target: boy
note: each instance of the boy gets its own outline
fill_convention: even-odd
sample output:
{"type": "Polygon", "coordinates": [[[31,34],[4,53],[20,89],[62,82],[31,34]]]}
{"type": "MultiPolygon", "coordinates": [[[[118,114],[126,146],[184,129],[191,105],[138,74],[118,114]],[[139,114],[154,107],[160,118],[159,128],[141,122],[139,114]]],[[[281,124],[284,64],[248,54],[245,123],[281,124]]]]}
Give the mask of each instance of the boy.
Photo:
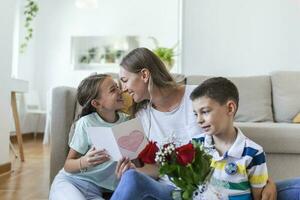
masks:
{"type": "Polygon", "coordinates": [[[204,134],[195,140],[201,142],[209,154],[213,156],[211,166],[214,170],[211,180],[212,185],[220,187],[229,195],[229,199],[238,199],[242,200],[247,199],[261,199],[262,190],[267,181],[268,177],[265,155],[261,146],[252,141],[248,138],[244,136],[240,129],[234,127],[234,117],[237,111],[239,98],[238,91],[235,85],[227,79],[222,77],[211,78],[205,81],[191,92],[190,98],[192,101],[194,111],[197,118],[197,122],[203,130],[204,134]]]}

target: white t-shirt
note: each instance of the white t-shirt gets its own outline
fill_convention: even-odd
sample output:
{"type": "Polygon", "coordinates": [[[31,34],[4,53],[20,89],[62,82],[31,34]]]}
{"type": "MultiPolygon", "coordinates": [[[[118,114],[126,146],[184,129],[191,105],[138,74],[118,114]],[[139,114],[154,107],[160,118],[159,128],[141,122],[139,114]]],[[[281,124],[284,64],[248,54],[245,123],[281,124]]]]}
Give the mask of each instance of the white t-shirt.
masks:
{"type": "Polygon", "coordinates": [[[202,133],[201,129],[197,123],[196,118],[194,114],[192,106],[192,102],[189,96],[196,86],[186,85],[184,95],[179,106],[172,111],[168,112],[163,112],[159,111],[148,105],[147,108],[143,109],[138,112],[136,116],[141,120],[144,130],[149,140],[156,141],[160,145],[166,143],[172,134],[176,140],[182,144],[189,142],[193,137],[197,137],[202,133]],[[148,129],[150,125],[150,130],[148,129]]]}

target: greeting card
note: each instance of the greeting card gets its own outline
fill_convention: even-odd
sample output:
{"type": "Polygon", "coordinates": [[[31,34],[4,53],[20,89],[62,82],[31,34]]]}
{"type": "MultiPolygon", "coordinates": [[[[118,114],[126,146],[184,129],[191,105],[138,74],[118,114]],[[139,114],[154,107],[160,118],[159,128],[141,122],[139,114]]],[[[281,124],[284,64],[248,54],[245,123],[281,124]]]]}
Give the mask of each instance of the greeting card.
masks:
{"type": "Polygon", "coordinates": [[[86,129],[93,145],[98,149],[105,149],[111,157],[111,159],[117,161],[123,157],[128,157],[131,159],[135,159],[148,143],[148,141],[145,135],[144,130],[141,123],[139,119],[136,118],[116,125],[112,127],[90,127],[86,129]]]}

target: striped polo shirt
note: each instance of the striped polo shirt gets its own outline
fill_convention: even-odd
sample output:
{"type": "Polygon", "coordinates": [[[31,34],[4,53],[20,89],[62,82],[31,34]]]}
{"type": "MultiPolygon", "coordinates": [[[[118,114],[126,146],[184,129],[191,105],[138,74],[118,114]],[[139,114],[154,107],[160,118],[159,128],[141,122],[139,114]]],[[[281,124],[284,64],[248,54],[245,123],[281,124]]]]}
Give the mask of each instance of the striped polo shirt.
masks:
{"type": "Polygon", "coordinates": [[[254,142],[248,138],[242,133],[240,129],[237,129],[237,136],[235,141],[228,151],[221,157],[214,146],[213,137],[208,135],[202,134],[199,138],[195,138],[196,141],[202,143],[205,150],[213,157],[211,165],[214,169],[211,180],[212,184],[217,187],[221,187],[222,192],[228,194],[230,200],[238,199],[241,200],[252,199],[251,192],[251,188],[260,188],[264,187],[268,179],[268,175],[265,154],[262,147],[254,142]]]}

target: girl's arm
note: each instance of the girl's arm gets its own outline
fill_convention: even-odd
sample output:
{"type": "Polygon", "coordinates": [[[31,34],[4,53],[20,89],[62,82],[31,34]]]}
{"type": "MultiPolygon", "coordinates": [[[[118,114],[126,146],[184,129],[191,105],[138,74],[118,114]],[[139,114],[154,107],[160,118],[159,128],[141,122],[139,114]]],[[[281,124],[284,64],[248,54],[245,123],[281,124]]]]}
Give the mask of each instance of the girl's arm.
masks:
{"type": "Polygon", "coordinates": [[[69,172],[70,173],[74,173],[79,172],[88,168],[88,167],[95,166],[99,164],[101,164],[109,160],[109,156],[106,152],[105,150],[96,150],[95,147],[92,147],[86,154],[82,156],[82,155],[73,149],[71,147],[66,160],[64,167],[65,171],[69,172]]]}

